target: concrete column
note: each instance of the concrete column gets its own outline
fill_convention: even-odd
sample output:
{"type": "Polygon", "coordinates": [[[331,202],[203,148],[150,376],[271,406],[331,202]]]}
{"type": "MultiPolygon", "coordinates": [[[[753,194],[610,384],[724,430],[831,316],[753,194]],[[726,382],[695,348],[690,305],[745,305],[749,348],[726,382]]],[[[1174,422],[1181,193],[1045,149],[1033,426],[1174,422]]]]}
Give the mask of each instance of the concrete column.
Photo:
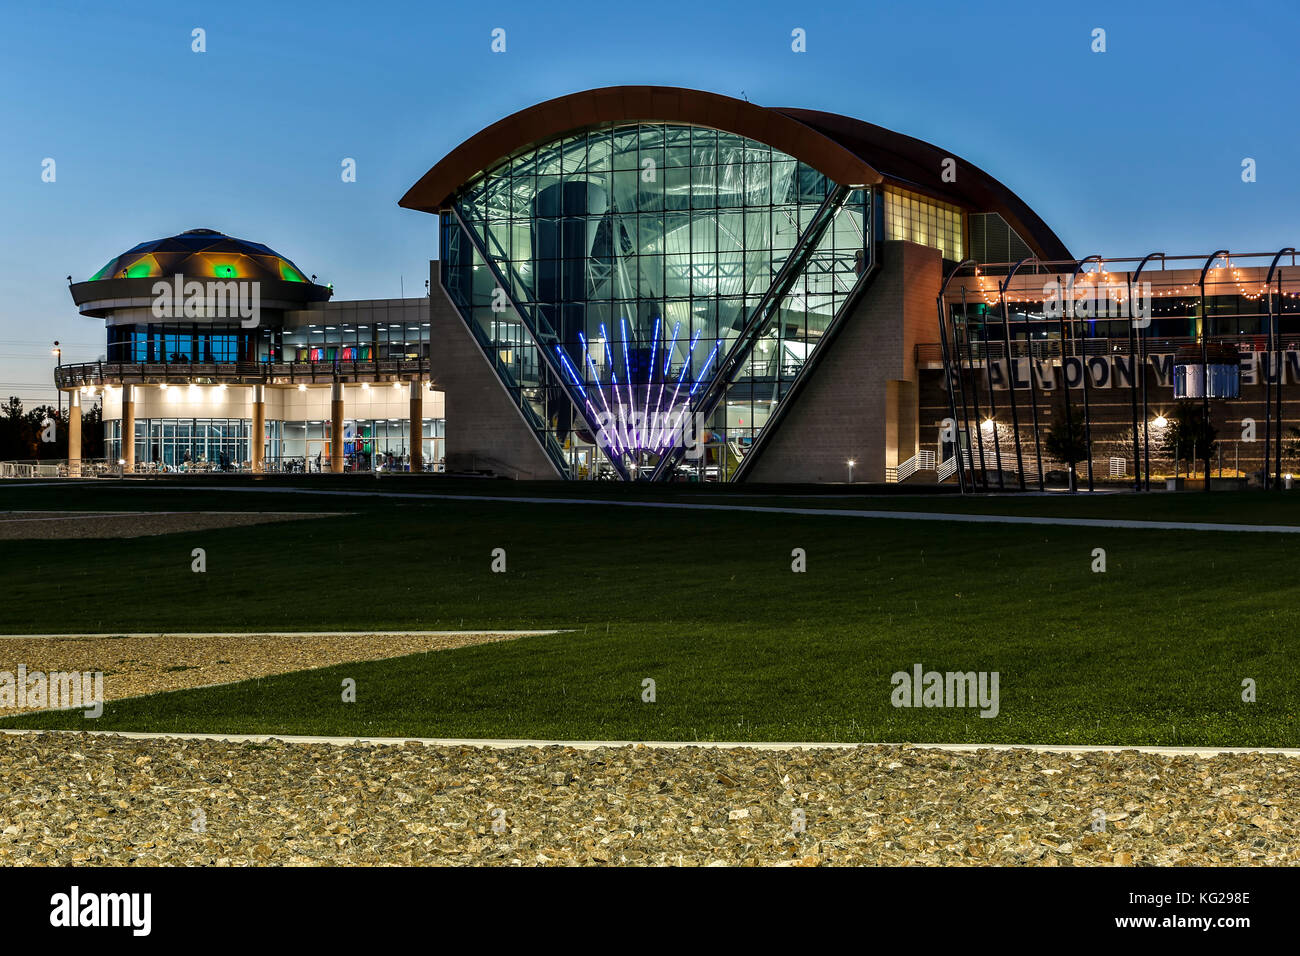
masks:
{"type": "Polygon", "coordinates": [[[69,393],[68,448],[67,476],[72,477],[80,477],[81,473],[82,443],[81,432],[82,419],[81,414],[80,389],[72,389],[69,393]]]}
{"type": "Polygon", "coordinates": [[[419,381],[412,381],[409,385],[409,423],[410,471],[413,473],[422,471],[422,406],[423,383],[419,381]]]}
{"type": "Polygon", "coordinates": [[[133,386],[125,383],[122,387],[121,449],[121,457],[124,461],[124,473],[128,474],[133,473],[135,460],[135,418],[133,386]]]}
{"type": "Polygon", "coordinates": [[[330,441],[331,445],[330,468],[333,473],[342,473],[344,469],[344,401],[343,394],[344,385],[340,382],[334,382],[332,386],[331,399],[331,422],[330,441]]]}
{"type": "Polygon", "coordinates": [[[886,385],[885,445],[885,467],[895,467],[917,454],[919,437],[918,422],[917,391],[915,383],[907,380],[887,380],[886,385]]]}
{"type": "Polygon", "coordinates": [[[256,384],[253,388],[252,427],[250,438],[251,460],[251,469],[253,473],[262,473],[264,468],[265,430],[265,386],[256,384]]]}

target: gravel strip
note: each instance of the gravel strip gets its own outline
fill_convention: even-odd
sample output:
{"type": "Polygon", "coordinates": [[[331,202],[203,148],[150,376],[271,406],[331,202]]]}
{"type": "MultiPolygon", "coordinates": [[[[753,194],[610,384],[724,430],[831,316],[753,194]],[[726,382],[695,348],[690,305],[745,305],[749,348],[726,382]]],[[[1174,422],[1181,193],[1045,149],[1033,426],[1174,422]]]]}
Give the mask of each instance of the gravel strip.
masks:
{"type": "MultiPolygon", "coordinates": [[[[235,681],[350,662],[381,659],[514,639],[520,635],[495,633],[302,635],[281,633],[258,635],[141,635],[116,637],[0,638],[0,670],[16,674],[21,663],[28,671],[103,672],[104,698],[108,700],[235,681]]],[[[4,708],[5,715],[38,708],[4,708]]]]}
{"type": "Polygon", "coordinates": [[[894,746],[808,751],[548,747],[505,750],[408,744],[397,746],[222,742],[38,733],[0,736],[0,865],[321,865],[447,864],[458,865],[1210,865],[1299,863],[1296,760],[1260,753],[1195,759],[1128,752],[1067,755],[1013,751],[946,752],[894,746]]]}
{"type": "Polygon", "coordinates": [[[66,512],[0,512],[0,540],[40,540],[108,538],[131,538],[338,516],[339,513],[281,512],[129,512],[105,513],[66,512]]]}

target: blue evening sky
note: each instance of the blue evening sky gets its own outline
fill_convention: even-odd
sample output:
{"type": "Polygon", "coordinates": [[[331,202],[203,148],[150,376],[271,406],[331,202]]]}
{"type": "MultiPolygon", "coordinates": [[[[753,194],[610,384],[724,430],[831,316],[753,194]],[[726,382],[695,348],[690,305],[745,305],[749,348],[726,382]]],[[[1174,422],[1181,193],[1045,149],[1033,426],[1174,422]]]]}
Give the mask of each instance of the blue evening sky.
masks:
{"type": "Polygon", "coordinates": [[[0,38],[0,394],[51,399],[49,342],[63,340],[66,361],[94,360],[104,351],[103,322],[78,316],[63,277],[82,280],[132,244],[202,226],[267,244],[335,287],[337,299],[391,297],[420,294],[437,241],[434,217],[397,208],[401,194],[453,146],[509,112],[564,93],[617,84],[670,84],[741,96],[761,105],[804,107],[844,113],[931,141],[980,166],[1020,194],[1079,256],[1269,250],[1300,242],[1300,126],[1295,117],[1295,37],[1300,34],[1300,5],[1290,2],[985,3],[954,0],[807,4],[681,0],[540,3],[340,2],[41,2],[8,4],[0,38]],[[340,161],[355,158],[359,181],[342,183],[340,161]],[[207,53],[190,52],[194,27],[207,30],[207,53]],[[791,30],[807,31],[807,53],[790,52],[791,30]],[[490,52],[495,27],[507,30],[507,53],[490,52]],[[1241,161],[1256,159],[1258,181],[1242,183],[1241,161]],[[56,160],[57,182],[41,182],[42,159],[56,160]],[[1107,53],[1093,54],[1091,32],[1106,29],[1107,53]]]}

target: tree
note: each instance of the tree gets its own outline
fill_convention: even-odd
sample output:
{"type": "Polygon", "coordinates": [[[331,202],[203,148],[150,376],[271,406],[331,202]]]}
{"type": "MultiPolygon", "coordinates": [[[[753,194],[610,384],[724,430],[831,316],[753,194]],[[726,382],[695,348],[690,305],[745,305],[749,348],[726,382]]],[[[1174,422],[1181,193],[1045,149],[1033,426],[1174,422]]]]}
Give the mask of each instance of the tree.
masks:
{"type": "MultiPolygon", "coordinates": [[[[70,409],[64,409],[61,413],[55,406],[41,405],[25,412],[21,399],[12,396],[0,406],[0,460],[16,460],[21,461],[66,459],[68,455],[68,428],[70,409]],[[49,433],[46,421],[54,421],[54,442],[45,442],[42,437],[49,433]]],[[[82,408],[82,458],[88,460],[104,458],[102,404],[98,401],[82,408]]]]}
{"type": "Polygon", "coordinates": [[[22,402],[17,396],[10,396],[7,402],[0,407],[0,460],[14,460],[24,457],[24,419],[22,402]]]}
{"type": "Polygon", "coordinates": [[[1202,462],[1207,474],[1210,461],[1217,443],[1217,429],[1204,418],[1202,409],[1196,402],[1180,401],[1172,415],[1167,417],[1169,422],[1160,449],[1175,461],[1176,465],[1180,462],[1187,462],[1189,472],[1198,460],[1202,462]]]}
{"type": "Polygon", "coordinates": [[[86,460],[97,460],[105,457],[102,411],[102,404],[97,400],[89,408],[83,407],[81,432],[82,438],[82,458],[86,460]]]}
{"type": "Polygon", "coordinates": [[[1076,471],[1075,466],[1088,458],[1088,446],[1085,425],[1081,417],[1077,416],[1066,417],[1063,404],[1055,409],[1044,439],[1044,446],[1049,458],[1068,464],[1069,470],[1070,490],[1075,490],[1076,471]]]}
{"type": "Polygon", "coordinates": [[[30,453],[27,457],[42,460],[62,459],[67,457],[67,415],[50,405],[39,405],[25,415],[30,453]],[[47,441],[46,436],[52,436],[54,441],[47,441]]]}

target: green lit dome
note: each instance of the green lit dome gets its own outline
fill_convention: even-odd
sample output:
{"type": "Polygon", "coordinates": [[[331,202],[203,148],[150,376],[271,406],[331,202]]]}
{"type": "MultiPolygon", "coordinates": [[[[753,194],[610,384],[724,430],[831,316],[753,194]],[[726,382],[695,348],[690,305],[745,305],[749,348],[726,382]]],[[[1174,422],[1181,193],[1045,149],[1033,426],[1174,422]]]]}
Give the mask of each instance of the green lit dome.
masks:
{"type": "Polygon", "coordinates": [[[179,274],[197,279],[213,278],[307,282],[307,278],[294,263],[263,244],[231,237],[211,229],[201,228],[186,231],[176,236],[144,242],[117,256],[91,277],[90,281],[124,278],[162,278],[179,274]]]}

